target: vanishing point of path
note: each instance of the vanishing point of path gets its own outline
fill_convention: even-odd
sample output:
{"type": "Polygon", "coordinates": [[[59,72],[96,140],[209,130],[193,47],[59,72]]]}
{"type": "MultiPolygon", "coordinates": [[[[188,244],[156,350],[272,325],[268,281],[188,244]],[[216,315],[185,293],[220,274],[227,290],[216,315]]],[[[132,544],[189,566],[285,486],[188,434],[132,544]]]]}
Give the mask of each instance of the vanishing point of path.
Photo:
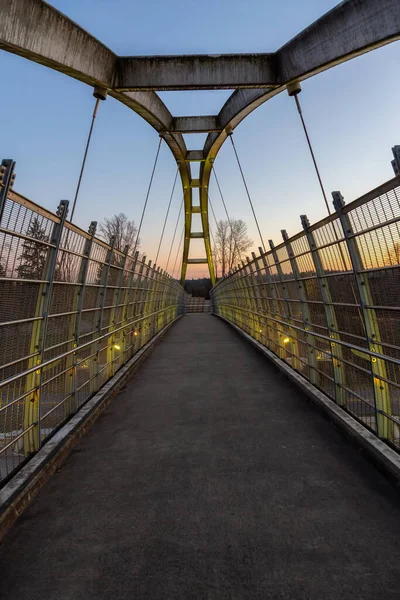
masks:
{"type": "Polygon", "coordinates": [[[283,599],[288,600],[398,600],[400,596],[400,523],[399,496],[379,472],[351,447],[279,372],[223,322],[209,315],[189,315],[178,321],[68,459],[58,474],[52,478],[4,541],[0,551],[0,598],[10,600],[84,600],[88,599],[167,600],[283,599]]]}

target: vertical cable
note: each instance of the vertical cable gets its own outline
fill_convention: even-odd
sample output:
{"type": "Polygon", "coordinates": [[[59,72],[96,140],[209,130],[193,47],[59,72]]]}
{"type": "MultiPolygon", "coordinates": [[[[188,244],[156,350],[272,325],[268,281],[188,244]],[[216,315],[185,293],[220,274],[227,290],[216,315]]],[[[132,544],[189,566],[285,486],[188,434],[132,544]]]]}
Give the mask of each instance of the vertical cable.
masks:
{"type": "Polygon", "coordinates": [[[90,144],[95,121],[97,114],[101,98],[97,96],[96,100],[92,118],[91,124],[87,141],[84,154],[79,177],[76,190],[71,212],[70,218],[70,222],[72,222],[79,193],[84,171],[88,152],[90,144]]]}
{"type": "Polygon", "coordinates": [[[158,258],[160,250],[164,235],[166,225],[169,214],[170,209],[173,196],[179,171],[179,166],[178,168],[175,177],[171,194],[167,210],[161,235],[160,239],[156,256],[155,263],[158,264],[158,258]]]}
{"type": "Polygon", "coordinates": [[[323,196],[329,216],[331,213],[327,199],[326,193],[322,181],[319,170],[314,153],[313,149],[303,115],[301,106],[298,98],[298,94],[295,94],[294,97],[298,112],[300,117],[307,142],[313,162],[319,183],[323,196]]]}
{"type": "MultiPolygon", "coordinates": [[[[289,96],[294,95],[296,106],[299,114],[310,152],[321,190],[327,210],[329,216],[331,214],[325,190],[315,156],[311,142],[303,115],[301,106],[297,95],[301,92],[301,86],[299,82],[294,82],[291,90],[288,88],[289,96]]],[[[342,261],[343,266],[345,269],[346,263],[343,251],[339,241],[340,238],[339,233],[336,228],[336,224],[333,220],[332,226],[337,243],[338,250],[342,261]]],[[[357,306],[359,315],[365,332],[365,324],[361,312],[361,298],[358,298],[354,289],[352,282],[350,280],[350,285],[355,303],[357,306]]]]}
{"type": "MultiPolygon", "coordinates": [[[[213,168],[214,175],[218,188],[227,218],[228,222],[231,232],[231,240],[233,239],[233,244],[232,259],[234,260],[236,254],[237,244],[237,239],[233,228],[232,221],[230,218],[225,201],[221,188],[216,172],[214,165],[213,168]]],[[[214,214],[214,218],[216,222],[217,230],[218,232],[218,225],[213,208],[209,199],[213,214],[214,214]]],[[[231,252],[231,246],[229,250],[231,252]]]]}
{"type": "Polygon", "coordinates": [[[254,208],[248,188],[241,165],[236,148],[234,143],[232,134],[231,133],[230,138],[232,145],[237,161],[242,178],[251,208],[254,218],[258,231],[261,241],[264,252],[266,252],[266,248],[261,232],[254,208]]]}
{"type": "Polygon", "coordinates": [[[183,196],[178,216],[176,223],[172,240],[170,247],[169,253],[165,269],[167,272],[170,259],[173,246],[178,226],[184,203],[184,198],[183,196]]]}
{"type": "Polygon", "coordinates": [[[177,261],[180,251],[180,249],[182,244],[184,232],[184,228],[183,228],[180,241],[177,252],[174,265],[172,272],[172,276],[174,276],[175,269],[177,261]]]}
{"type": "Polygon", "coordinates": [[[218,226],[217,220],[216,217],[213,206],[211,202],[210,196],[208,194],[208,199],[210,207],[212,211],[213,216],[216,226],[218,226]]]}
{"type": "Polygon", "coordinates": [[[143,208],[139,225],[138,229],[135,243],[133,251],[133,255],[135,254],[139,240],[139,237],[144,217],[149,197],[150,193],[155,172],[156,167],[163,138],[160,135],[160,140],[158,146],[155,160],[147,192],[145,202],[143,208]]]}

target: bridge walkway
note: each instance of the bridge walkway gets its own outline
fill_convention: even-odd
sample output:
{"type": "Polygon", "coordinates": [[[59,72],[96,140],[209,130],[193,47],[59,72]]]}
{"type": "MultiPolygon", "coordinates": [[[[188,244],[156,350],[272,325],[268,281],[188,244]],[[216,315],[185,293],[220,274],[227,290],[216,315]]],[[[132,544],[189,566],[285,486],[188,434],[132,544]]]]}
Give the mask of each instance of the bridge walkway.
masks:
{"type": "Polygon", "coordinates": [[[0,552],[0,597],[14,600],[133,599],[169,600],[186,599],[216,600],[233,599],[338,600],[399,599],[400,576],[400,525],[399,496],[383,476],[340,436],[286,379],[227,325],[209,314],[188,315],[174,325],[128,385],[103,415],[5,539],[0,552]]]}

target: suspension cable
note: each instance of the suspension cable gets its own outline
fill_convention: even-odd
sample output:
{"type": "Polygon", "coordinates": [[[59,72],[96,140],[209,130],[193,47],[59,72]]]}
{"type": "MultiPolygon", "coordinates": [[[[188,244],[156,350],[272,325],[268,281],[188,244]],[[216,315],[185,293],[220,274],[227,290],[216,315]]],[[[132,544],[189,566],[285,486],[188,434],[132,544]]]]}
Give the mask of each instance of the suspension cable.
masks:
{"type": "Polygon", "coordinates": [[[298,94],[295,94],[294,97],[297,108],[302,124],[305,135],[315,169],[324,200],[329,216],[331,213],[329,206],[325,190],[320,174],[311,142],[306,125],[303,115],[301,106],[299,101],[298,94]]]}
{"type": "Polygon", "coordinates": [[[242,168],[234,142],[232,133],[229,135],[232,145],[237,161],[242,178],[251,208],[261,241],[264,252],[266,252],[266,248],[261,232],[258,221],[247,185],[242,168]]]}
{"type": "Polygon", "coordinates": [[[101,99],[101,97],[97,95],[92,117],[91,124],[88,136],[80,172],[73,202],[70,216],[69,220],[72,222],[78,198],[82,180],[89,148],[95,121],[101,99]]]}
{"type": "Polygon", "coordinates": [[[156,256],[155,263],[157,264],[159,254],[164,235],[166,225],[169,214],[170,208],[176,185],[178,175],[179,171],[179,167],[178,166],[176,173],[170,198],[165,218],[161,235],[160,239],[156,256]]]}
{"type": "MultiPolygon", "coordinates": [[[[216,180],[219,191],[221,198],[225,211],[230,228],[231,232],[231,241],[233,238],[233,245],[232,258],[234,258],[236,254],[237,244],[237,239],[233,228],[232,221],[230,218],[225,201],[218,178],[216,173],[215,166],[213,166],[214,175],[216,180]]],[[[214,211],[211,205],[214,216],[216,223],[217,231],[218,233],[218,224],[216,220],[214,211]]],[[[216,243],[215,246],[216,249],[216,243]]],[[[231,252],[231,247],[230,250],[231,252]]]]}
{"type": "MultiPolygon", "coordinates": [[[[331,215],[331,211],[328,204],[327,197],[313,149],[304,118],[300,102],[298,96],[302,90],[300,82],[296,81],[287,87],[287,89],[289,96],[294,96],[296,105],[301,121],[312,159],[318,180],[324,200],[327,209],[328,215],[331,215]]],[[[365,331],[366,329],[364,318],[361,312],[361,300],[356,293],[353,284],[350,279],[350,286],[355,303],[357,305],[358,312],[365,331]]],[[[332,225],[334,234],[337,241],[338,250],[342,261],[344,267],[346,263],[342,247],[339,241],[340,237],[339,233],[336,228],[336,224],[333,220],[332,225]]]]}
{"type": "Polygon", "coordinates": [[[218,226],[217,221],[214,210],[209,194],[208,195],[208,199],[210,207],[211,208],[214,219],[216,226],[218,226]]]}
{"type": "Polygon", "coordinates": [[[145,200],[138,229],[135,243],[133,251],[133,256],[135,254],[139,240],[139,237],[148,201],[152,185],[153,180],[158,159],[163,138],[160,135],[160,138],[155,159],[147,192],[145,200]]]}
{"type": "MultiPolygon", "coordinates": [[[[208,195],[208,200],[213,216],[215,222],[216,228],[218,228],[218,224],[216,218],[214,210],[209,194],[208,195]]],[[[213,233],[211,227],[209,229],[213,243],[214,248],[214,252],[216,255],[216,241],[213,233]]]]}
{"type": "Polygon", "coordinates": [[[177,261],[180,251],[181,246],[182,244],[184,232],[184,228],[183,227],[181,237],[177,252],[174,265],[172,272],[172,276],[174,276],[175,269],[177,261]]]}
{"type": "MultiPolygon", "coordinates": [[[[227,208],[220,184],[216,173],[215,166],[213,168],[214,175],[225,211],[231,232],[231,241],[233,238],[233,251],[231,247],[230,247],[229,251],[232,252],[232,257],[233,261],[236,255],[237,245],[237,239],[227,208]]],[[[208,194],[208,199],[212,210],[216,226],[217,234],[218,232],[218,224],[210,197],[208,194]]],[[[217,245],[214,238],[214,250],[216,256],[217,249],[217,245]]]]}
{"type": "Polygon", "coordinates": [[[182,210],[184,203],[184,198],[183,196],[182,201],[178,215],[171,244],[168,257],[167,262],[165,269],[165,271],[168,271],[168,267],[175,238],[182,210]]]}
{"type": "MultiPolygon", "coordinates": [[[[222,192],[218,178],[216,172],[214,164],[213,166],[213,171],[214,175],[218,188],[222,202],[224,207],[228,222],[230,226],[230,227],[232,231],[232,223],[229,215],[228,212],[224,197],[222,192]]],[[[215,214],[214,217],[215,219],[215,214]]]]}

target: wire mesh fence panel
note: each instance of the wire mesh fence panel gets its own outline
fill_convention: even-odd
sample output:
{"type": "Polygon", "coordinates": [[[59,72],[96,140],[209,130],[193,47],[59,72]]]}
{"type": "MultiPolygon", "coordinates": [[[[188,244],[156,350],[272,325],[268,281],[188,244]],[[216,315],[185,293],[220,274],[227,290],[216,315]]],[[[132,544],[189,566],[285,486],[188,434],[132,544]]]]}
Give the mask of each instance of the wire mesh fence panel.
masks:
{"type": "Polygon", "coordinates": [[[56,215],[12,191],[3,206],[0,224],[0,483],[4,482],[40,448],[42,444],[154,336],[183,312],[185,292],[176,280],[142,262],[137,255],[132,256],[95,237],[95,223],[85,232],[66,221],[68,204],[63,200],[56,215]]]}
{"type": "Polygon", "coordinates": [[[306,217],[302,217],[303,231],[290,238],[283,232],[284,242],[250,261],[219,281],[212,291],[212,311],[233,323],[268,348],[380,437],[400,450],[400,180],[396,178],[347,205],[334,195],[336,213],[311,226],[306,217]],[[252,282],[249,272],[255,276],[252,282]]]}

